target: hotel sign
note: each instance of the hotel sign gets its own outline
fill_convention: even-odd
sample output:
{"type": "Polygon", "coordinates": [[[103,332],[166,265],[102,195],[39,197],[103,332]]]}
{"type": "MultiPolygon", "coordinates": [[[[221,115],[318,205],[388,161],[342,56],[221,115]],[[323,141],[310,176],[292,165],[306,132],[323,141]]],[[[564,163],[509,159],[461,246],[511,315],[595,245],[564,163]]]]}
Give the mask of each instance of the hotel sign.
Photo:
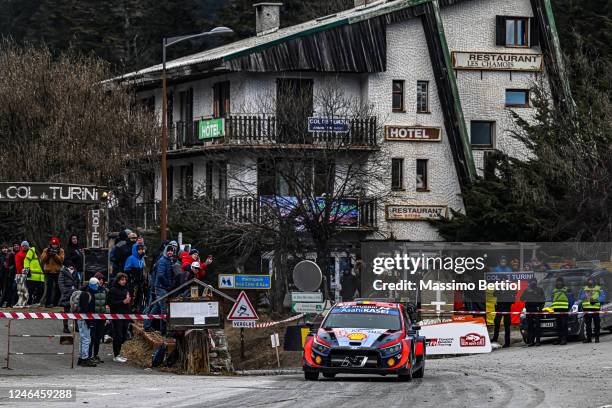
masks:
{"type": "Polygon", "coordinates": [[[217,118],[213,119],[204,119],[199,121],[198,134],[199,140],[204,140],[222,137],[225,135],[225,125],[224,118],[217,118]]]}
{"type": "Polygon", "coordinates": [[[447,206],[429,205],[386,205],[386,220],[399,220],[401,221],[406,220],[412,221],[413,220],[436,220],[447,216],[447,206]]]}
{"type": "Polygon", "coordinates": [[[468,52],[456,51],[452,53],[453,67],[458,70],[484,70],[507,71],[517,71],[538,72],[543,70],[543,58],[542,54],[526,54],[482,52],[468,52]]]}
{"type": "Polygon", "coordinates": [[[441,132],[440,128],[430,127],[402,126],[396,125],[385,126],[385,140],[390,141],[441,141],[441,132]]]}

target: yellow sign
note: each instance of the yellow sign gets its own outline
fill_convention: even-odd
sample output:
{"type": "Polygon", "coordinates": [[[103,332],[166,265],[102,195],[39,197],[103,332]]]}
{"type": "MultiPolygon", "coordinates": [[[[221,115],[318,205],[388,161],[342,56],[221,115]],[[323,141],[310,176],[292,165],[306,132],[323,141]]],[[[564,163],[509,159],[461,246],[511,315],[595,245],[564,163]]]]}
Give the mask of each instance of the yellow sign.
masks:
{"type": "Polygon", "coordinates": [[[347,338],[350,340],[355,341],[360,341],[368,337],[367,336],[367,335],[368,334],[356,332],[358,333],[352,333],[348,334],[347,338]]]}

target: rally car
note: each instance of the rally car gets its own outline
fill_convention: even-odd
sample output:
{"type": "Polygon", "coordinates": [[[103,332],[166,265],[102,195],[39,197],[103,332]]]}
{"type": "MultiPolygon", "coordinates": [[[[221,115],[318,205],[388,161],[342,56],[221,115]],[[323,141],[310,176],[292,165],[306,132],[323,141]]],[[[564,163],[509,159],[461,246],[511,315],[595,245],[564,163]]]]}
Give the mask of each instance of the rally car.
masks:
{"type": "Polygon", "coordinates": [[[357,301],[336,304],[331,309],[316,332],[308,336],[305,342],[303,358],[303,368],[306,380],[317,380],[321,372],[325,378],[333,378],[337,373],[378,374],[383,375],[396,374],[400,380],[410,380],[414,378],[422,378],[424,374],[426,350],[426,338],[417,334],[421,327],[413,325],[404,305],[396,303],[373,301],[357,301]]]}

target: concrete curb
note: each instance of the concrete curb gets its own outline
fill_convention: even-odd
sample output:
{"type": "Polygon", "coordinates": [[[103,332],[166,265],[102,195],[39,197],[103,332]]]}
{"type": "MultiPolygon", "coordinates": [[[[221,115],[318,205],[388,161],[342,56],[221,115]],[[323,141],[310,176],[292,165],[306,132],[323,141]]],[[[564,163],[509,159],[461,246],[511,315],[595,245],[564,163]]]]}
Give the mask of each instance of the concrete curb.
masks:
{"type": "Polygon", "coordinates": [[[251,370],[239,370],[235,371],[235,375],[246,376],[262,376],[285,375],[292,375],[301,374],[304,372],[300,369],[273,369],[251,370]]]}

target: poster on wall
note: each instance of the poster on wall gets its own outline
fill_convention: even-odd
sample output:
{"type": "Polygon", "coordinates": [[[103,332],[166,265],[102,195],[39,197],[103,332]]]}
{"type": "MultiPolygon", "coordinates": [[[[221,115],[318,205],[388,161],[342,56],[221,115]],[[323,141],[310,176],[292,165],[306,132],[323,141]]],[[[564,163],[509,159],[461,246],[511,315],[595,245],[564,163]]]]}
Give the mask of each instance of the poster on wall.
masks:
{"type": "MultiPolygon", "coordinates": [[[[272,212],[273,216],[284,218],[295,217],[297,230],[304,230],[303,214],[307,214],[311,216],[322,216],[325,212],[326,200],[322,197],[317,197],[314,201],[299,203],[297,198],[292,196],[260,196],[260,203],[262,208],[272,212]],[[306,208],[310,205],[314,207],[311,209],[306,208]]],[[[329,223],[335,223],[341,228],[357,228],[359,225],[359,209],[358,200],[353,198],[342,198],[344,199],[334,200],[330,203],[329,214],[329,223]]]]}

